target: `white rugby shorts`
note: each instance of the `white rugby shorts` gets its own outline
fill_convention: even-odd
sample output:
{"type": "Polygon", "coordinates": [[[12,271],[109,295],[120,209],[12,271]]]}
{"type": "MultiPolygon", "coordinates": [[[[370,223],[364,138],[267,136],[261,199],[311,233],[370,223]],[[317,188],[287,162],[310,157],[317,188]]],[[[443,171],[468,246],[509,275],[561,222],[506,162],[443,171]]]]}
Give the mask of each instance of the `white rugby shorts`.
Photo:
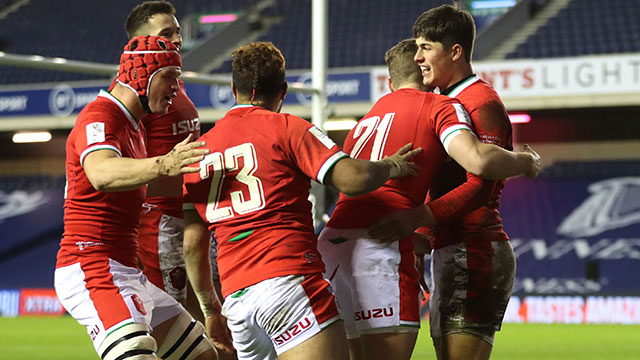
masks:
{"type": "Polygon", "coordinates": [[[222,313],[227,319],[227,325],[232,333],[234,347],[239,360],[249,359],[262,360],[277,359],[279,355],[302,343],[340,319],[333,296],[329,289],[329,284],[319,273],[314,275],[292,275],[268,279],[227,296],[223,304],[222,313]]]}
{"type": "Polygon", "coordinates": [[[382,333],[417,332],[420,326],[418,273],[414,266],[413,245],[406,239],[390,243],[383,243],[369,238],[367,229],[338,229],[325,227],[319,236],[318,248],[326,267],[324,277],[329,279],[333,288],[341,315],[344,319],[347,338],[358,338],[361,334],[382,333]]]}
{"type": "Polygon", "coordinates": [[[137,268],[125,266],[114,260],[104,257],[84,258],[79,262],[55,269],[54,282],[57,295],[65,309],[82,325],[86,327],[97,352],[109,332],[129,323],[143,323],[148,325],[152,328],[186,311],[177,301],[147,280],[146,276],[137,268]]]}

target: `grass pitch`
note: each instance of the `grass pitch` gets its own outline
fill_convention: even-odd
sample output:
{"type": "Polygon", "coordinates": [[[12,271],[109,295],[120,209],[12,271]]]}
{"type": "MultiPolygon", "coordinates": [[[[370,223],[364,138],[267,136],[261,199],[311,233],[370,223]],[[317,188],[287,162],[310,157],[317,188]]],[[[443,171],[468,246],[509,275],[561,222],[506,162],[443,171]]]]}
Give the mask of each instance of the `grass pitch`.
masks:
{"type": "MultiPolygon", "coordinates": [[[[499,360],[541,360],[565,360],[580,359],[597,360],[601,359],[612,360],[640,359],[640,325],[575,325],[553,324],[505,324],[502,331],[497,333],[492,359],[499,360]]],[[[0,359],[25,360],[76,360],[99,359],[84,328],[69,316],[57,317],[0,318],[0,359]]],[[[428,323],[423,323],[412,360],[426,360],[435,359],[428,331],[428,323]]]]}

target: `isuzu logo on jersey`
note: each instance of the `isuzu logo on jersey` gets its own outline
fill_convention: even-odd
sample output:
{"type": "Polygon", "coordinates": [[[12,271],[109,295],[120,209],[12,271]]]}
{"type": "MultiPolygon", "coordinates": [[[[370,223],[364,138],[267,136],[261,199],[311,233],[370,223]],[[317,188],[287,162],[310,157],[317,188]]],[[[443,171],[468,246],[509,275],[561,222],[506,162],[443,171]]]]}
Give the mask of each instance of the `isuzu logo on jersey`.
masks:
{"type": "Polygon", "coordinates": [[[394,312],[393,307],[389,306],[391,307],[385,308],[378,308],[359,311],[355,312],[354,317],[355,321],[366,320],[373,318],[378,318],[389,317],[393,316],[394,312]]]}
{"type": "Polygon", "coordinates": [[[587,188],[591,195],[568,216],[564,220],[557,229],[558,234],[574,237],[593,236],[609,230],[623,227],[640,222],[640,205],[638,201],[640,197],[640,177],[625,177],[623,178],[615,178],[593,183],[587,188]]]}
{"type": "Polygon", "coordinates": [[[286,331],[277,337],[273,338],[273,341],[276,346],[281,346],[309,328],[312,324],[308,317],[305,318],[294,325],[286,331]]]}
{"type": "Polygon", "coordinates": [[[176,135],[198,131],[200,130],[199,118],[195,118],[188,120],[183,120],[172,124],[173,135],[176,135]]]}

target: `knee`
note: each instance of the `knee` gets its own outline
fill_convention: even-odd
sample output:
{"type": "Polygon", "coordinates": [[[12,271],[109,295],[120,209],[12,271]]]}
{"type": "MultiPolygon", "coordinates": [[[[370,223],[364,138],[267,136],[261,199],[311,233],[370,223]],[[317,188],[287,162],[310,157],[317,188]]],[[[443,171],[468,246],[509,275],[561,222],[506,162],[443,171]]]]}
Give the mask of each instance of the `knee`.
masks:
{"type": "Polygon", "coordinates": [[[145,324],[133,323],[125,325],[110,333],[105,339],[99,348],[98,351],[103,360],[113,360],[123,358],[139,360],[153,360],[157,359],[156,353],[157,347],[155,339],[150,335],[148,326],[145,324]]]}
{"type": "Polygon", "coordinates": [[[175,360],[179,359],[190,360],[198,359],[201,355],[206,354],[211,359],[217,359],[217,353],[214,346],[205,334],[205,327],[185,312],[177,316],[166,337],[160,346],[157,354],[162,358],[168,360],[175,360]]]}

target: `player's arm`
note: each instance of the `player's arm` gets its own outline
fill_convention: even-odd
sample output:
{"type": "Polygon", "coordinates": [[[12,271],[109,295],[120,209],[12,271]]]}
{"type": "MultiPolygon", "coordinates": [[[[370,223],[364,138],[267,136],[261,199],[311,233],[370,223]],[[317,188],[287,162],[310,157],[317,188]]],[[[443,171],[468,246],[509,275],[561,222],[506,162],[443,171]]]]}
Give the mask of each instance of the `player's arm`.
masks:
{"type": "Polygon", "coordinates": [[[469,131],[461,130],[450,142],[447,150],[450,156],[467,171],[489,180],[497,180],[524,174],[529,177],[535,177],[540,169],[540,156],[526,144],[522,152],[513,152],[492,144],[487,144],[480,142],[476,136],[469,131]]]}
{"type": "Polygon", "coordinates": [[[355,196],[364,194],[373,191],[382,185],[391,178],[401,177],[409,175],[416,175],[419,168],[415,163],[408,161],[414,156],[422,152],[421,148],[410,150],[413,144],[409,143],[401,148],[393,155],[377,161],[369,161],[345,157],[338,161],[329,171],[326,177],[325,184],[333,187],[349,196],[355,196]]]}
{"type": "Polygon", "coordinates": [[[221,313],[221,304],[215,292],[212,277],[209,250],[211,238],[211,234],[203,220],[195,210],[185,210],[184,215],[185,226],[184,235],[183,252],[188,279],[192,286],[197,298],[205,319],[205,326],[207,335],[217,348],[229,353],[233,351],[232,341],[226,326],[226,320],[221,313]]]}
{"type": "Polygon", "coordinates": [[[198,148],[206,144],[202,142],[192,142],[194,136],[190,135],[165,155],[144,159],[137,159],[121,157],[114,150],[102,149],[94,151],[85,156],[82,166],[89,180],[95,189],[103,192],[131,190],[142,186],[163,176],[173,176],[186,173],[199,171],[199,167],[191,167],[187,166],[202,160],[210,150],[198,148]]]}

